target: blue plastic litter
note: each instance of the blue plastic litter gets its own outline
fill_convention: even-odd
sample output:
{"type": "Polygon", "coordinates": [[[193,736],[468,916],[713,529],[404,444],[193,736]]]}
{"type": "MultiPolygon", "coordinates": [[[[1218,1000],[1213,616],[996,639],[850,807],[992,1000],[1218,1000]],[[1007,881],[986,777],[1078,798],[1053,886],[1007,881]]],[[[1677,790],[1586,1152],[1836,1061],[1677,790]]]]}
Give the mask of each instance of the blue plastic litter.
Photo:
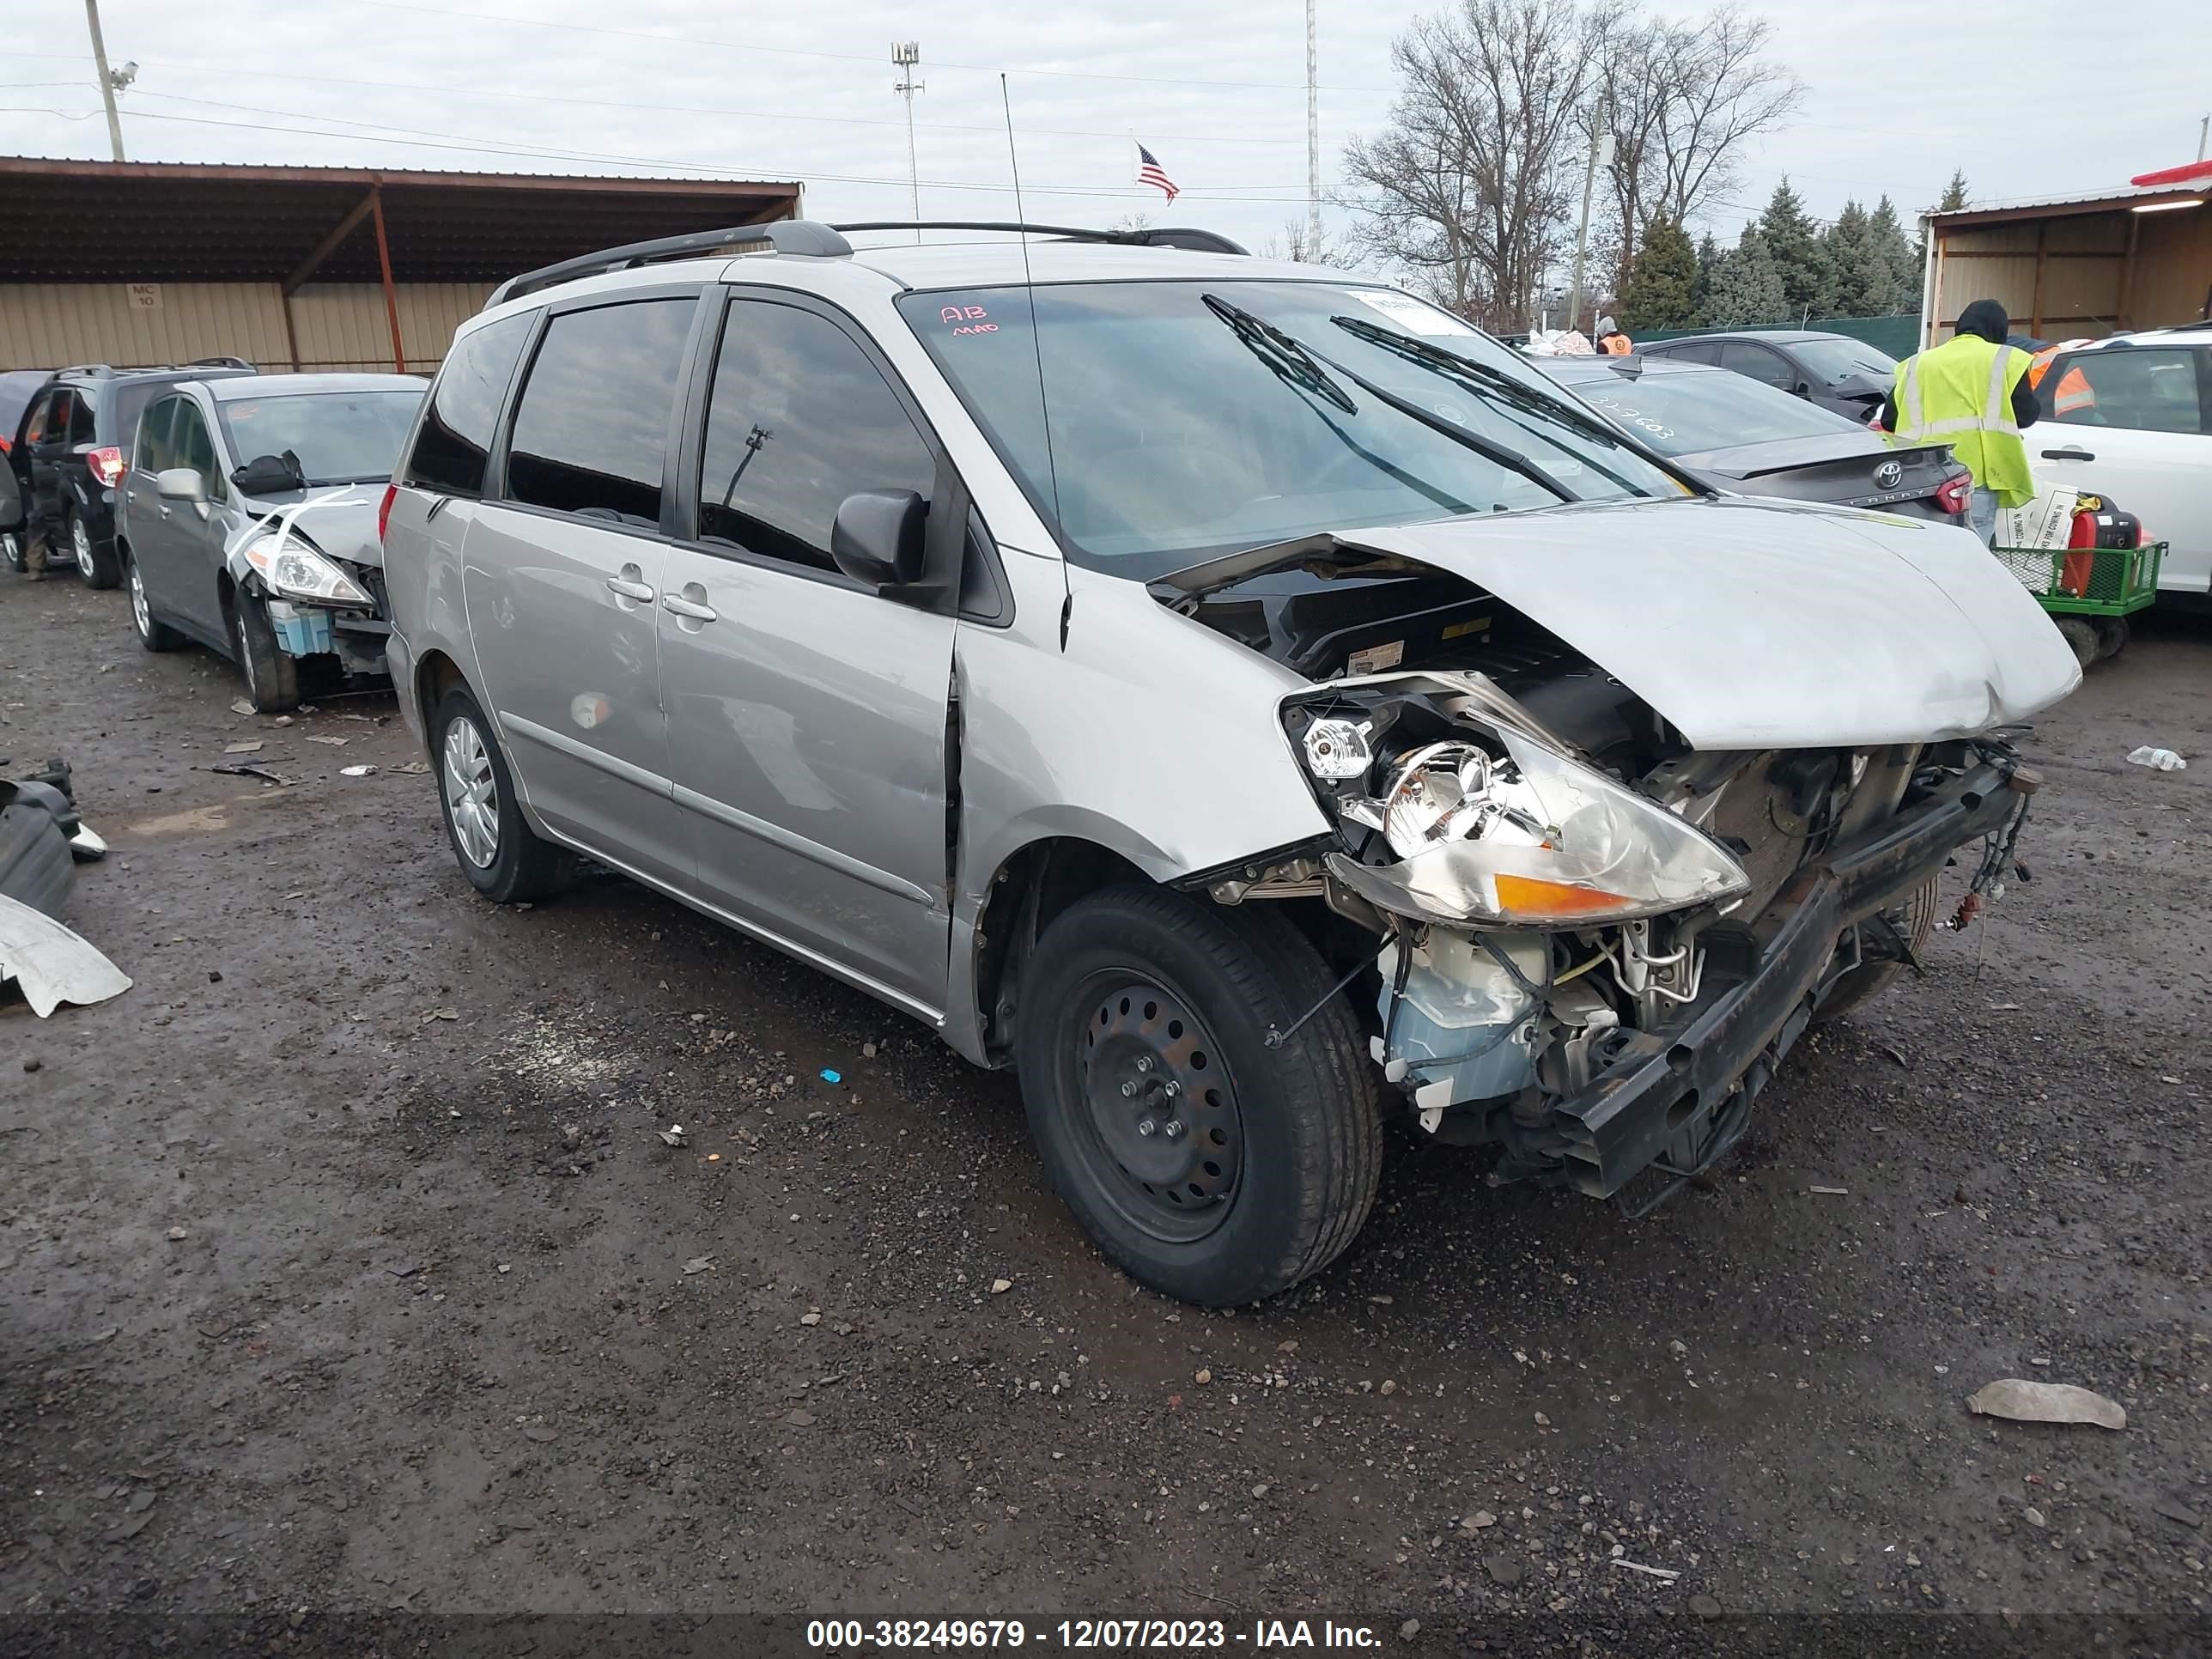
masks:
{"type": "Polygon", "coordinates": [[[272,600],[266,606],[268,617],[281,649],[289,655],[303,656],[331,652],[334,647],[331,615],[327,610],[295,606],[287,602],[272,600]]]}
{"type": "Polygon", "coordinates": [[[825,1068],[821,1071],[820,1075],[823,1080],[834,1085],[842,1082],[842,1076],[840,1073],[833,1069],[825,1068]]]}

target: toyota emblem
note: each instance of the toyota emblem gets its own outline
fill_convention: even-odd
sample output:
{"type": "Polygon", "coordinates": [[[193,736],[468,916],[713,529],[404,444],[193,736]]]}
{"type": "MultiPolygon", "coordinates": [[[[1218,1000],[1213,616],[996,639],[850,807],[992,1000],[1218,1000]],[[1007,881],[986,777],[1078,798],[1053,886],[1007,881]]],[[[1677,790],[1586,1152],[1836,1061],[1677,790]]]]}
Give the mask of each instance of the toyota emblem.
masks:
{"type": "Polygon", "coordinates": [[[1874,474],[1874,480],[1879,489],[1885,490],[1893,489],[1900,484],[1903,474],[1901,464],[1893,460],[1887,460],[1877,466],[1874,474]]]}

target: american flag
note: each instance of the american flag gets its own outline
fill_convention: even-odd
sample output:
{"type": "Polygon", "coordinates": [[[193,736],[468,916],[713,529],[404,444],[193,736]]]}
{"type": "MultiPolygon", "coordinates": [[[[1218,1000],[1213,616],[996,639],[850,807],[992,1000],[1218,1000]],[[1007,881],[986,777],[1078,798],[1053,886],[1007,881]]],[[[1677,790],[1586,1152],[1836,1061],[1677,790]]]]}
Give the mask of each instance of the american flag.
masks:
{"type": "Polygon", "coordinates": [[[1179,193],[1178,188],[1168,176],[1154,155],[1140,143],[1137,145],[1138,166],[1136,182],[1141,185],[1150,185],[1161,189],[1170,204],[1179,193]]]}

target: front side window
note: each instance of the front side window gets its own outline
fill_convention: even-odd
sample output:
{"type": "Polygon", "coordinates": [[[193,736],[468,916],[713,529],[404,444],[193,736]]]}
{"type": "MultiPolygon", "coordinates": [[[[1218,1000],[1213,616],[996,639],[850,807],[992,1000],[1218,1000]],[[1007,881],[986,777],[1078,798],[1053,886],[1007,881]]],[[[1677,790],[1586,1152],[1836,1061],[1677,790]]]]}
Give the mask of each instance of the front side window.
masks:
{"type": "Polygon", "coordinates": [[[2208,430],[2199,392],[2196,351],[2189,349],[2122,346],[2083,352],[2054,364],[2044,375],[2036,391],[2044,416],[2063,423],[2201,434],[2208,430]]]}
{"type": "Polygon", "coordinates": [[[514,368],[526,341],[536,313],[522,313],[489,324],[456,342],[436,380],[401,482],[441,493],[469,497],[481,495],[492,436],[514,368]]]}
{"type": "Polygon", "coordinates": [[[1797,383],[1797,376],[1785,360],[1767,347],[1741,342],[1724,342],[1719,356],[1722,368],[1787,392],[1797,383]]]}
{"type": "Polygon", "coordinates": [[[345,392],[320,392],[229,399],[217,405],[231,451],[245,464],[264,456],[295,456],[309,487],[387,480],[422,396],[416,390],[382,390],[345,392]]]}
{"type": "Polygon", "coordinates": [[[665,444],[696,301],[687,297],[621,303],[557,315],[550,320],[520,394],[508,448],[506,495],[514,501],[653,530],[660,523],[665,444]]]}
{"type": "Polygon", "coordinates": [[[701,539],[820,570],[833,570],[830,531],[841,501],[855,491],[908,489],[927,497],[934,485],[934,461],[920,433],[873,362],[842,329],[817,313],[775,302],[738,299],[728,307],[706,420],[698,520],[701,539]]]}
{"type": "Polygon", "coordinates": [[[170,432],[171,465],[190,469],[200,475],[209,500],[221,500],[227,495],[226,485],[219,472],[212,434],[199,407],[189,398],[179,398],[170,432]]]}
{"type": "Polygon", "coordinates": [[[1396,291],[1331,283],[1222,279],[910,293],[899,307],[1073,557],[1144,579],[1210,556],[1334,529],[1689,492],[1664,469],[1525,361],[1449,314],[1396,291]]]}
{"type": "Polygon", "coordinates": [[[175,411],[182,399],[169,397],[153,403],[145,412],[136,436],[131,463],[138,470],[155,476],[173,465],[171,427],[175,411]]]}
{"type": "Polygon", "coordinates": [[[1871,380],[1886,388],[1893,384],[1899,361],[1873,346],[1848,337],[1802,340],[1792,348],[1800,360],[1827,385],[1841,385],[1871,380]]]}

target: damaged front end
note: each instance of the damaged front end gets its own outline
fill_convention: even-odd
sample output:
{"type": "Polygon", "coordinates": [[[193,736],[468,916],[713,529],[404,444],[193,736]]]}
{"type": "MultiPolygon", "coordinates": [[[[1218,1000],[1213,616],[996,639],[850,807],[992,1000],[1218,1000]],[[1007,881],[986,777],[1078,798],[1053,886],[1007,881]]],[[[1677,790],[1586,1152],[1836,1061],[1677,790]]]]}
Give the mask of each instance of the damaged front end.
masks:
{"type": "Polygon", "coordinates": [[[344,557],[337,550],[359,540],[363,555],[375,548],[363,534],[374,523],[374,504],[356,489],[347,488],[304,500],[264,518],[249,520],[228,538],[225,562],[234,582],[262,599],[279,649],[295,658],[331,655],[347,675],[381,677],[386,672],[386,647],[391,632],[380,563],[367,556],[344,557]],[[312,532],[299,522],[311,514],[317,515],[312,532]]]}
{"type": "Polygon", "coordinates": [[[1437,671],[1343,678],[1291,695],[1281,708],[1285,735],[1335,829],[1333,844],[1209,883],[1216,901],[1313,896],[1374,934],[1372,1056],[1427,1132],[1458,1143],[1503,1145],[1497,1180],[1540,1179],[1612,1197],[1650,1170],[1666,1179],[1640,1208],[1722,1158],[1744,1131],[1751,1103],[1789,1048],[1840,988],[1913,950],[1899,916],[1960,844],[1983,835],[2002,844],[1976,882],[2002,874],[2033,783],[2007,745],[1985,738],[1877,749],[1700,752],[1669,738],[1663,722],[1638,718],[1647,740],[1599,756],[1557,731],[1485,672],[1437,671]]]}

